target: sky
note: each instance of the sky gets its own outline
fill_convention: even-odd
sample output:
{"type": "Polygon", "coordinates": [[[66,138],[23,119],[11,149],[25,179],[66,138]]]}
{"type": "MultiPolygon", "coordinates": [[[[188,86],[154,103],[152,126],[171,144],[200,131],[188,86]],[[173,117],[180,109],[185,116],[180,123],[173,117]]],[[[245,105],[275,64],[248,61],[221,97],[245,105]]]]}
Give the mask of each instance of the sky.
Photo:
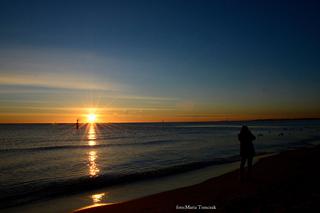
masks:
{"type": "Polygon", "coordinates": [[[0,123],[41,123],[74,122],[78,118],[85,123],[87,113],[96,113],[98,122],[150,122],[173,121],[202,121],[289,118],[320,118],[320,4],[316,1],[291,1],[276,0],[242,1],[228,0],[223,1],[195,0],[96,1],[92,0],[62,1],[0,0],[0,123]]]}

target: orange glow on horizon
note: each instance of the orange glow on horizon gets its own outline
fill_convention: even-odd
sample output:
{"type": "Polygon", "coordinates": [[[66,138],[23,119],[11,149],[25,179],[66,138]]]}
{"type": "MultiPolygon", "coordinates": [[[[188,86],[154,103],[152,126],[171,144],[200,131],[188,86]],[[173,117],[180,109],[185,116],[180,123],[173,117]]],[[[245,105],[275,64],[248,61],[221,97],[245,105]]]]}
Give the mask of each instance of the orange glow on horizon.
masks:
{"type": "Polygon", "coordinates": [[[98,109],[81,109],[75,110],[65,113],[21,113],[0,113],[0,123],[75,123],[78,117],[80,123],[87,123],[91,124],[100,123],[108,123],[153,122],[193,122],[224,121],[250,120],[269,119],[290,119],[313,118],[320,118],[320,113],[314,110],[307,113],[291,111],[285,112],[284,110],[277,112],[261,112],[244,113],[246,112],[239,113],[235,112],[231,113],[213,113],[209,111],[200,111],[196,113],[182,112],[174,110],[172,111],[133,111],[128,113],[122,110],[116,110],[102,109],[96,108],[98,109]]]}

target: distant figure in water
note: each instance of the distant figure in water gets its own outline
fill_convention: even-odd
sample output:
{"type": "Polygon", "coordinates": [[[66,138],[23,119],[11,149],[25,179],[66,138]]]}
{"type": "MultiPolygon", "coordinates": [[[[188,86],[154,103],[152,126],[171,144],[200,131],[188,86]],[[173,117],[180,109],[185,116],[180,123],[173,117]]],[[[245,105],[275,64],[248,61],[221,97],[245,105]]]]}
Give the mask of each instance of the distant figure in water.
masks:
{"type": "Polygon", "coordinates": [[[79,119],[77,119],[76,125],[76,129],[79,129],[79,119]]]}
{"type": "Polygon", "coordinates": [[[245,166],[247,160],[248,162],[248,176],[246,176],[250,179],[252,176],[252,164],[253,158],[255,154],[255,150],[252,141],[256,139],[256,138],[251,132],[247,126],[242,126],[240,133],[239,135],[238,133],[238,138],[240,142],[240,154],[241,158],[240,171],[240,178],[242,182],[244,180],[245,170],[245,166]]]}

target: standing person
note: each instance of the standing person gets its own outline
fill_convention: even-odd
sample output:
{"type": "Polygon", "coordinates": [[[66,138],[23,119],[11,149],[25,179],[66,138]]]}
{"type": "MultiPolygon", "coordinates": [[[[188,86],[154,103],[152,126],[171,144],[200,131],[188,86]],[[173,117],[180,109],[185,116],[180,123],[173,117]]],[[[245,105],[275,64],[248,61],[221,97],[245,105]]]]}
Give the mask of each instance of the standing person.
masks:
{"type": "Polygon", "coordinates": [[[79,119],[77,119],[76,125],[76,129],[79,129],[79,119]]]}
{"type": "Polygon", "coordinates": [[[247,160],[248,162],[248,176],[246,176],[250,179],[252,175],[252,164],[253,158],[255,154],[255,150],[252,141],[256,139],[256,138],[251,132],[247,126],[242,126],[240,133],[239,135],[238,133],[238,138],[240,142],[240,154],[241,158],[240,171],[240,178],[242,182],[244,180],[245,170],[245,166],[247,160]]]}

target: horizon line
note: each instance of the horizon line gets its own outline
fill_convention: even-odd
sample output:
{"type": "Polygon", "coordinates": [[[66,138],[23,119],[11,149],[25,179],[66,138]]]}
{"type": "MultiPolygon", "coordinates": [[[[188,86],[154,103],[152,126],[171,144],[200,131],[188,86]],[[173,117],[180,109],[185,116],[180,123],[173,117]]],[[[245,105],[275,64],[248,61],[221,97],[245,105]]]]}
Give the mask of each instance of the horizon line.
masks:
{"type": "MultiPolygon", "coordinates": [[[[93,124],[128,124],[132,123],[130,124],[157,123],[209,123],[228,122],[238,122],[267,121],[281,121],[300,120],[320,120],[320,116],[319,118],[305,118],[301,117],[303,118],[282,118],[258,119],[254,119],[234,120],[223,120],[203,121],[145,121],[119,122],[97,122],[93,124]]],[[[1,123],[0,121],[0,125],[11,124],[76,124],[76,122],[19,122],[5,123],[7,122],[1,123]]],[[[84,123],[78,123],[81,124],[91,124],[87,122],[82,122],[84,123]]]]}

